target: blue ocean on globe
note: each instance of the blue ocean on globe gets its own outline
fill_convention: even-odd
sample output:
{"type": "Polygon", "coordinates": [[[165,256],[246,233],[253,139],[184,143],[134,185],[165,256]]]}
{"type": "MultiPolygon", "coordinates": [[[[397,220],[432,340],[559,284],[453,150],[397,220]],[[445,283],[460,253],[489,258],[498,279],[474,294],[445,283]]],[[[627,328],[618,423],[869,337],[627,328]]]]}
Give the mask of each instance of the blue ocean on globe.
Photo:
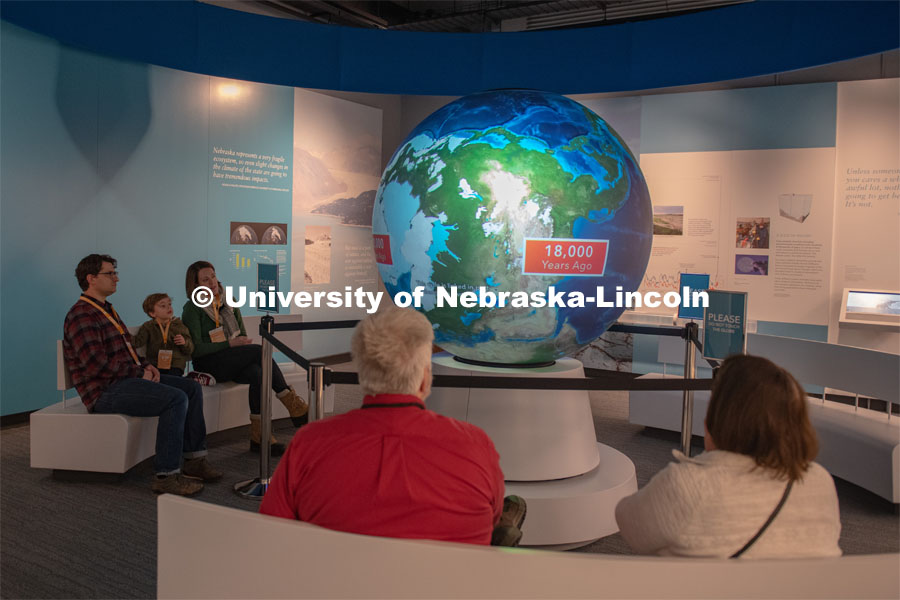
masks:
{"type": "Polygon", "coordinates": [[[529,90],[505,90],[474,94],[454,101],[430,115],[400,144],[383,173],[373,209],[373,234],[379,271],[389,293],[410,292],[420,285],[426,289],[421,309],[433,325],[436,344],[460,358],[502,364],[537,364],[575,353],[601,335],[620,315],[623,308],[552,306],[456,307],[440,304],[437,288],[478,291],[545,292],[552,286],[557,292],[582,292],[586,298],[595,298],[597,285],[604,287],[606,300],[611,300],[618,285],[625,291],[637,290],[649,260],[652,238],[652,208],[646,183],[637,161],[620,136],[603,119],[584,106],[561,95],[529,90]]]}

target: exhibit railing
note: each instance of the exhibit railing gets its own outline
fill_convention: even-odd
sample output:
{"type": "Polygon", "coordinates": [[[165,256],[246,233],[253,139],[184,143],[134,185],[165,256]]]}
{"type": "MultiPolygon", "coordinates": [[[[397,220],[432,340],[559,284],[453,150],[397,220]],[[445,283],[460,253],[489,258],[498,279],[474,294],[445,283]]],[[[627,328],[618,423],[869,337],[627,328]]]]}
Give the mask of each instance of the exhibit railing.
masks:
{"type": "MultiPolygon", "coordinates": [[[[609,332],[681,337],[685,342],[685,365],[683,379],[638,379],[624,380],[618,377],[600,376],[581,379],[499,377],[471,375],[433,375],[432,387],[501,389],[537,389],[603,391],[683,391],[681,451],[690,457],[692,434],[693,392],[697,390],[711,390],[712,379],[697,379],[695,371],[695,348],[703,351],[698,336],[698,325],[690,321],[684,327],[637,325],[616,323],[608,328],[609,332]]],[[[238,482],[234,487],[235,491],[246,498],[262,499],[270,482],[271,397],[272,365],[273,349],[276,349],[307,372],[309,417],[310,422],[324,417],[324,390],[331,385],[355,385],[360,383],[356,372],[336,372],[326,367],[325,363],[309,361],[276,337],[275,332],[345,329],[356,327],[358,320],[276,323],[272,316],[267,315],[261,318],[259,333],[262,339],[262,351],[260,473],[258,478],[238,482]]],[[[718,366],[715,361],[708,361],[713,368],[718,366]]]]}

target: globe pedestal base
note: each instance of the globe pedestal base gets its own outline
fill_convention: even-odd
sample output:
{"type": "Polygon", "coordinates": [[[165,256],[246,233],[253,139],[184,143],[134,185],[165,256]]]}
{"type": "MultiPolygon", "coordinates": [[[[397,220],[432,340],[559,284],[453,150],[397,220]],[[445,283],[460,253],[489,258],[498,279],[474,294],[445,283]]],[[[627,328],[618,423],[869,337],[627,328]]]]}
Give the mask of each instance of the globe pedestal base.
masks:
{"type": "Polygon", "coordinates": [[[624,497],[637,491],[635,468],[631,460],[619,451],[600,443],[594,443],[600,457],[599,465],[589,472],[579,476],[560,480],[539,482],[506,482],[506,495],[514,494],[523,497],[527,503],[527,512],[520,545],[548,549],[565,550],[586,545],[598,539],[619,532],[615,517],[615,505],[624,497]]]}
{"type": "MultiPolygon", "coordinates": [[[[557,547],[577,547],[618,531],[613,511],[618,500],[637,490],[634,464],[623,454],[596,441],[588,392],[567,390],[434,388],[426,403],[433,411],[479,426],[490,436],[500,456],[500,464],[507,482],[506,493],[519,495],[526,499],[529,506],[521,545],[557,547]]],[[[461,364],[448,353],[440,353],[433,356],[434,374],[488,376],[526,378],[533,377],[584,378],[583,365],[577,360],[564,357],[551,366],[530,369],[500,368],[461,364]]]]}

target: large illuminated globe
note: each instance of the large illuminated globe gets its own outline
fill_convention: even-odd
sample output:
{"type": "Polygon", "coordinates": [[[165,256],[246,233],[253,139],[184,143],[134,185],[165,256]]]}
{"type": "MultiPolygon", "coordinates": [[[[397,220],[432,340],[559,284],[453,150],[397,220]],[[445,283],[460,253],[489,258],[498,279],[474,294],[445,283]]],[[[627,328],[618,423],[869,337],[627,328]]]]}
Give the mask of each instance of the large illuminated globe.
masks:
{"type": "Polygon", "coordinates": [[[544,363],[575,352],[601,335],[620,316],[622,308],[572,307],[513,307],[494,308],[437,306],[437,287],[498,292],[579,291],[595,299],[597,286],[604,286],[606,300],[612,300],[617,286],[626,291],[636,290],[646,269],[652,241],[652,210],[646,183],[635,158],[620,137],[604,120],[583,105],[560,95],[535,91],[511,90],[468,95],[439,109],[415,128],[391,158],[381,180],[372,214],[377,267],[391,296],[423,286],[426,291],[421,309],[433,325],[437,345],[459,357],[489,363],[516,364],[544,363]]]}

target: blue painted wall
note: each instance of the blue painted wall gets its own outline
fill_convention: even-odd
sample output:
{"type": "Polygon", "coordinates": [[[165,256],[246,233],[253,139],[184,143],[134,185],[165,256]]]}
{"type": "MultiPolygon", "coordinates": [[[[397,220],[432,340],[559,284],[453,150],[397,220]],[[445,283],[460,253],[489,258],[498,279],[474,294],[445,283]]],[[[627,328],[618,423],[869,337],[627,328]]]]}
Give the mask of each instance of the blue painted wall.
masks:
{"type": "Polygon", "coordinates": [[[290,190],[271,200],[272,191],[248,190],[210,194],[211,132],[233,144],[283,154],[291,164],[294,89],[254,83],[242,102],[223,111],[210,96],[211,77],[102,57],[65,47],[4,22],[0,26],[0,130],[0,173],[0,263],[2,270],[0,325],[0,413],[6,415],[39,408],[55,402],[56,340],[60,338],[63,318],[80,293],[73,271],[79,259],[92,252],[109,253],[118,259],[119,291],[110,298],[125,321],[134,326],[146,320],[140,304],[149,292],[166,291],[178,308],[185,301],[184,276],[188,263],[201,259],[222,263],[229,254],[228,225],[229,220],[267,220],[290,223],[290,190]]]}

